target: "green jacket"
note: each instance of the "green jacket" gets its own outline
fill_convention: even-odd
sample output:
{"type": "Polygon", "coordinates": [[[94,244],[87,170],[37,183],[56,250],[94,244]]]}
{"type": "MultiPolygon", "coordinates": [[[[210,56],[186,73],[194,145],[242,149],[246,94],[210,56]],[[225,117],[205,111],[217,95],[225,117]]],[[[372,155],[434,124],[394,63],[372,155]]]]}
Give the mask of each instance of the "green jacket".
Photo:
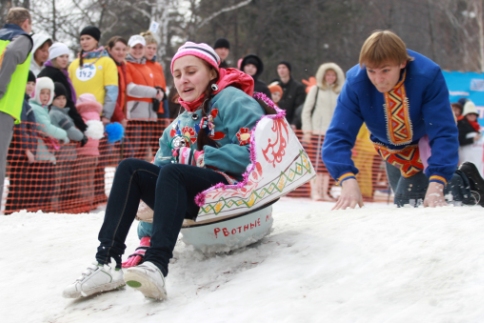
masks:
{"type": "Polygon", "coordinates": [[[15,123],[20,123],[20,118],[28,75],[31,57],[30,52],[32,48],[32,40],[17,24],[6,24],[0,31],[0,99],[0,111],[10,115],[15,119],[15,123]]]}

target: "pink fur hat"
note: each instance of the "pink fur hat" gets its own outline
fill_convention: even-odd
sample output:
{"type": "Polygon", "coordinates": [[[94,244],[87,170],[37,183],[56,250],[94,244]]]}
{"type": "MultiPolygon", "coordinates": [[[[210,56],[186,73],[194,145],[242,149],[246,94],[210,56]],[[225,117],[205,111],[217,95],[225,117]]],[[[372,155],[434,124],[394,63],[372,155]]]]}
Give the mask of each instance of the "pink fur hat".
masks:
{"type": "Polygon", "coordinates": [[[85,111],[91,109],[92,109],[101,114],[102,110],[102,105],[98,102],[97,102],[95,97],[93,94],[89,93],[84,93],[79,96],[76,103],[76,107],[79,111],[80,114],[82,112],[80,111],[85,111]]]}

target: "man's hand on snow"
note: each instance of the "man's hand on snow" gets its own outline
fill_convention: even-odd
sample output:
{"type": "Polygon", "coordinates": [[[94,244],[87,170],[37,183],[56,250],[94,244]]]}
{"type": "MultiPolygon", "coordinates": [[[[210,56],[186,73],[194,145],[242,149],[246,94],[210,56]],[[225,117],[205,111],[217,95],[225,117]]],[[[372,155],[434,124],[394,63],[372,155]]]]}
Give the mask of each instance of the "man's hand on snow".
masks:
{"type": "Polygon", "coordinates": [[[358,184],[356,179],[350,178],[342,182],[341,187],[342,185],[341,194],[336,204],[332,209],[333,210],[345,209],[349,207],[353,209],[358,205],[361,208],[364,204],[363,205],[362,195],[358,184]]]}
{"type": "Polygon", "coordinates": [[[446,206],[447,204],[444,197],[444,185],[440,183],[436,182],[430,182],[425,196],[424,203],[424,207],[431,207],[446,206]]]}

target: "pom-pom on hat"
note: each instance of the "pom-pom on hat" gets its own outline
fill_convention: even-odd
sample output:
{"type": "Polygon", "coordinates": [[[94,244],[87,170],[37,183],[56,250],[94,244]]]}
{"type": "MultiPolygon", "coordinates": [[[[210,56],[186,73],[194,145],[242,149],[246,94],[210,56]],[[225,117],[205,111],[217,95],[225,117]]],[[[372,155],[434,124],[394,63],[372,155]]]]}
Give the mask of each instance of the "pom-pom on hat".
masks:
{"type": "Polygon", "coordinates": [[[118,141],[122,139],[124,135],[124,128],[120,123],[116,122],[108,123],[105,127],[105,131],[107,135],[107,142],[109,143],[113,143],[118,141]]]}
{"type": "Polygon", "coordinates": [[[146,41],[144,37],[140,35],[134,35],[130,37],[128,41],[128,45],[129,47],[133,47],[137,45],[137,44],[141,44],[143,47],[146,46],[146,41]]]}
{"type": "Polygon", "coordinates": [[[70,52],[69,48],[65,44],[58,42],[59,43],[54,43],[49,49],[49,55],[48,59],[51,60],[63,55],[68,55],[71,53],[70,52]]]}
{"type": "Polygon", "coordinates": [[[219,71],[220,58],[214,50],[208,45],[204,43],[199,43],[199,44],[191,42],[187,42],[180,47],[172,59],[170,67],[171,72],[173,75],[173,67],[174,63],[177,59],[187,55],[191,55],[201,59],[208,63],[210,66],[214,67],[217,72],[219,71]]]}
{"type": "Polygon", "coordinates": [[[216,40],[214,44],[214,49],[221,48],[225,48],[230,49],[230,44],[228,40],[224,38],[220,38],[216,40]]]}
{"type": "Polygon", "coordinates": [[[80,36],[84,35],[88,35],[99,41],[101,37],[101,32],[98,27],[92,26],[88,26],[83,28],[80,34],[80,36]]]}

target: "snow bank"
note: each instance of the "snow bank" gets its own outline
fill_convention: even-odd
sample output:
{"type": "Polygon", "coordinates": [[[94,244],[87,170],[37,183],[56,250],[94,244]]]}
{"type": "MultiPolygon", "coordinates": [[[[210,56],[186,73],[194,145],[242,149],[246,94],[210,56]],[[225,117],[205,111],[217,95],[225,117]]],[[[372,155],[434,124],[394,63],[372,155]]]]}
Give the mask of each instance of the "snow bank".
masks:
{"type": "MultiPolygon", "coordinates": [[[[79,300],[62,299],[62,289],[76,278],[93,259],[97,245],[97,234],[103,219],[103,212],[82,215],[21,213],[0,217],[0,242],[3,246],[0,258],[1,273],[0,278],[0,317],[2,322],[191,322],[480,322],[484,321],[484,310],[480,302],[484,295],[484,245],[481,238],[484,226],[484,213],[481,207],[451,207],[432,209],[395,208],[384,204],[369,204],[363,209],[329,212],[333,204],[285,198],[274,204],[274,224],[272,233],[256,244],[231,253],[208,257],[179,242],[176,247],[167,282],[168,300],[159,304],[143,298],[142,294],[128,288],[79,300]]],[[[127,241],[127,255],[137,246],[136,231],[133,226],[127,241]]]]}

